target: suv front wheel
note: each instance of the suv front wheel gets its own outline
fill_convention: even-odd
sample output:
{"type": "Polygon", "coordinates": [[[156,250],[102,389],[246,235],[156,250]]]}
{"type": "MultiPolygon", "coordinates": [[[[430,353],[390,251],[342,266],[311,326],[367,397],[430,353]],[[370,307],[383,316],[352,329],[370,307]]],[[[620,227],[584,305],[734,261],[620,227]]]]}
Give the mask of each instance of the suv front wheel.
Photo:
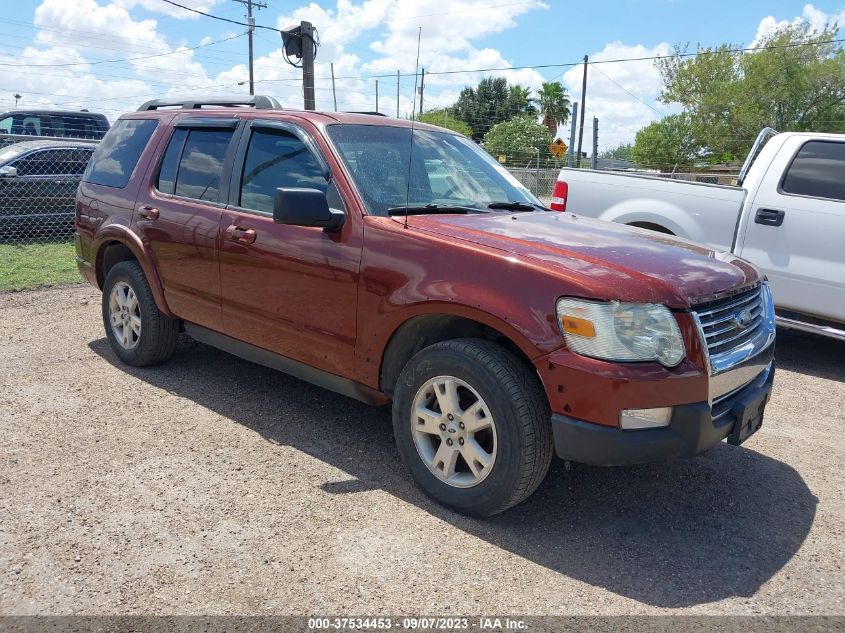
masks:
{"type": "Polygon", "coordinates": [[[112,349],[124,363],[135,366],[153,365],[167,360],[175,351],[179,330],[179,321],[165,316],[159,311],[146,278],[139,264],[133,261],[122,261],[111,267],[104,284],[102,298],[102,313],[106,334],[112,349]]]}
{"type": "Polygon", "coordinates": [[[422,350],[411,359],[401,373],[394,392],[393,411],[394,432],[401,458],[420,487],[436,501],[463,513],[478,516],[487,516],[501,512],[527,498],[543,480],[551,463],[553,443],[550,425],[550,411],[538,379],[523,362],[498,345],[479,339],[457,339],[436,344],[422,350]]]}

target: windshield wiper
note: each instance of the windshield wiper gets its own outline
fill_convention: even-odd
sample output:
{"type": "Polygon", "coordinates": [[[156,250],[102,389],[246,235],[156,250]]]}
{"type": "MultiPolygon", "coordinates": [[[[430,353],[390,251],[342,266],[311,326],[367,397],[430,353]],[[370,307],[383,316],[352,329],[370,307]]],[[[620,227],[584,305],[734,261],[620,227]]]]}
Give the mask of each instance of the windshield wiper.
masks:
{"type": "Polygon", "coordinates": [[[484,213],[484,210],[472,207],[456,205],[442,205],[432,204],[425,205],[392,207],[386,211],[389,216],[419,215],[430,214],[455,214],[484,213]]]}
{"type": "Polygon", "coordinates": [[[518,201],[513,201],[509,202],[493,202],[488,204],[488,208],[496,210],[523,211],[528,212],[536,209],[547,210],[546,207],[534,203],[518,201]]]}

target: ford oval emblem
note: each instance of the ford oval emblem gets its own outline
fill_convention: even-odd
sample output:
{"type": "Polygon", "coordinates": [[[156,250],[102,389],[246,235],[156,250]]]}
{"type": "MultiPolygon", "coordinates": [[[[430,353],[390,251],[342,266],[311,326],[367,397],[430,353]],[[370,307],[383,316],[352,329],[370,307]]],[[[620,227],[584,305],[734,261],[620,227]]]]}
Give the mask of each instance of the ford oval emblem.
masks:
{"type": "Polygon", "coordinates": [[[751,310],[745,309],[734,315],[733,322],[736,329],[744,328],[750,325],[753,320],[753,316],[751,310]]]}

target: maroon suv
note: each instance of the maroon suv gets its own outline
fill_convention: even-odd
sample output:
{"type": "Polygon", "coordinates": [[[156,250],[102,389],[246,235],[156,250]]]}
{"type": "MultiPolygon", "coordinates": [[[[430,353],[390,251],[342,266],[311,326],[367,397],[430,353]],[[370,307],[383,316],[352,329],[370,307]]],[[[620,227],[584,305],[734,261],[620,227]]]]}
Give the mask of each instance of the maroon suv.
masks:
{"type": "Polygon", "coordinates": [[[498,513],[528,497],[543,479],[553,456],[596,465],[615,465],[699,454],[724,439],[737,445],[759,428],[773,381],[774,314],[768,285],[748,262],[670,236],[550,211],[470,139],[440,128],[372,115],[283,110],[269,97],[246,102],[151,102],[120,119],[101,142],[79,187],[76,214],[78,264],[84,276],[103,291],[102,312],[107,336],[117,356],[130,365],[158,364],[173,353],[180,330],[203,342],[371,404],[392,403],[395,436],[401,458],[420,487],[437,501],[472,515],[498,513]]]}

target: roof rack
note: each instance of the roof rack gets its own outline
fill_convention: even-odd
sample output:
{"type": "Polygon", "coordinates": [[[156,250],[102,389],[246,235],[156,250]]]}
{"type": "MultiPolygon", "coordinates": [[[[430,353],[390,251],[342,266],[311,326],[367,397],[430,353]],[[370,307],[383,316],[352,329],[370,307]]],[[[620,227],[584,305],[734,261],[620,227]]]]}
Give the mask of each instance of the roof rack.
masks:
{"type": "Polygon", "coordinates": [[[360,114],[365,115],[380,116],[384,117],[388,116],[380,112],[370,111],[349,111],[345,113],[354,114],[360,114]]]}
{"type": "Polygon", "coordinates": [[[180,100],[158,99],[148,101],[139,107],[138,111],[147,111],[165,108],[200,109],[205,106],[228,107],[236,107],[245,106],[252,107],[256,109],[267,109],[278,110],[283,109],[280,103],[273,97],[261,95],[257,95],[250,98],[245,99],[199,98],[201,99],[180,100]]]}

